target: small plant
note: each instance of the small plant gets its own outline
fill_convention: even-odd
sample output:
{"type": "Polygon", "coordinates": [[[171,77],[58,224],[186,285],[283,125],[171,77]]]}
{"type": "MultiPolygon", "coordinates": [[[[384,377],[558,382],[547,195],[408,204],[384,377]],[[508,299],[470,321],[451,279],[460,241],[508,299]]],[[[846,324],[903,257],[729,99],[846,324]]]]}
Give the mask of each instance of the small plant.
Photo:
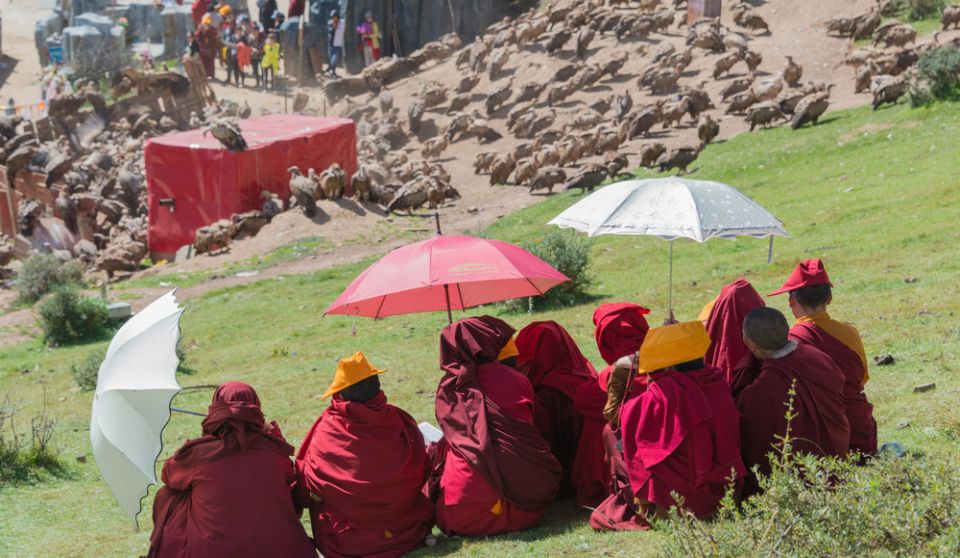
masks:
{"type": "Polygon", "coordinates": [[[549,232],[542,240],[535,242],[526,242],[522,244],[523,248],[542,259],[568,277],[570,281],[558,285],[550,290],[544,295],[521,301],[515,301],[507,306],[515,309],[530,311],[582,302],[587,296],[586,289],[593,282],[588,272],[590,260],[590,241],[571,232],[554,230],[549,232]]]}
{"type": "Polygon", "coordinates": [[[60,288],[43,300],[39,306],[39,319],[45,343],[56,346],[85,341],[99,340],[107,332],[108,310],[105,304],[99,299],[83,297],[73,288],[60,288]]]}
{"type": "Polygon", "coordinates": [[[43,407],[30,421],[31,432],[29,441],[18,432],[16,422],[17,410],[8,393],[0,405],[0,484],[8,482],[27,482],[37,479],[42,471],[60,476],[66,472],[63,464],[52,443],[55,432],[56,422],[47,412],[46,401],[46,393],[44,389],[43,407]]]}
{"type": "MultiPolygon", "coordinates": [[[[924,87],[914,86],[918,89],[917,96],[918,101],[927,100],[926,105],[933,99],[942,100],[960,100],[960,50],[954,44],[948,44],[922,53],[917,64],[917,75],[924,87]]],[[[913,104],[914,91],[911,89],[911,104],[913,104]]]]}
{"type": "Polygon", "coordinates": [[[75,261],[64,263],[51,253],[36,253],[26,260],[15,281],[15,287],[18,293],[18,300],[22,303],[29,304],[35,302],[48,293],[59,287],[82,284],[83,268],[81,264],[75,261]]]}
{"type": "Polygon", "coordinates": [[[105,350],[100,349],[90,352],[80,364],[71,364],[71,372],[78,386],[85,391],[89,391],[96,388],[100,366],[105,356],[105,350]]]}
{"type": "Polygon", "coordinates": [[[903,20],[910,21],[919,21],[938,17],[943,11],[947,3],[947,0],[891,0],[883,6],[882,14],[889,17],[897,17],[903,20]]]}

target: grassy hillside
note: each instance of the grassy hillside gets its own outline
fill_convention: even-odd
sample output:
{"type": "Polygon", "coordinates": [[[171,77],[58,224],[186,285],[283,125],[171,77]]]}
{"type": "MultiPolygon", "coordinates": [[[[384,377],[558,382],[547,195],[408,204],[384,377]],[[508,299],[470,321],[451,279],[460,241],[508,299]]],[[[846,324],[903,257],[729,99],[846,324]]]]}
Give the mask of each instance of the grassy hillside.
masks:
{"type": "MultiPolygon", "coordinates": [[[[742,190],[782,219],[793,239],[777,240],[773,265],[766,264],[766,242],[751,239],[675,245],[675,303],[679,319],[692,319],[723,285],[743,274],[763,293],[777,288],[800,258],[824,257],[836,287],[833,314],[860,327],[869,356],[890,352],[896,357],[896,365],[872,368],[867,393],[876,406],[881,442],[899,440],[908,450],[943,460],[960,451],[960,420],[956,413],[960,351],[960,280],[960,166],[960,105],[938,105],[914,111],[902,106],[874,112],[863,109],[831,114],[816,128],[764,130],[709,147],[694,166],[692,177],[725,181],[742,190]],[[936,381],[936,390],[914,395],[914,385],[936,381]]],[[[433,395],[439,375],[436,337],[447,319],[441,313],[373,320],[320,316],[323,309],[364,266],[356,265],[303,276],[280,277],[212,293],[189,303],[182,323],[191,374],[180,377],[184,387],[241,379],[258,388],[268,418],[278,420],[294,445],[325,406],[318,398],[331,379],[337,358],[362,349],[374,364],[391,369],[382,379],[388,397],[420,420],[433,420],[433,395]]],[[[69,463],[66,474],[36,483],[0,486],[0,556],[130,556],[146,552],[151,525],[148,511],[141,516],[141,532],[134,532],[107,490],[89,453],[88,430],[91,393],[75,391],[69,368],[95,346],[48,349],[35,342],[0,351],[0,397],[7,392],[18,407],[21,428],[44,402],[58,421],[56,443],[69,463]],[[77,455],[87,455],[87,463],[74,463],[77,455]]],[[[540,554],[631,556],[656,554],[664,540],[661,533],[596,535],[587,527],[585,513],[559,503],[540,529],[484,540],[444,540],[426,555],[455,553],[466,556],[540,554]]],[[[593,241],[592,292],[600,300],[631,300],[653,308],[652,321],[664,318],[666,301],[667,244],[655,238],[605,237],[593,241]]],[[[499,221],[486,234],[517,243],[545,233],[545,223],[579,197],[564,193],[499,221]]],[[[533,315],[505,314],[496,306],[475,311],[499,314],[519,328],[533,319],[555,319],[567,327],[593,362],[601,362],[592,340],[592,303],[533,315]]],[[[185,439],[200,432],[197,418],[175,414],[165,434],[165,457],[185,439]]],[[[179,407],[204,411],[211,389],[184,391],[174,402],[179,407]]],[[[786,312],[786,299],[776,297],[768,301],[786,312]]]]}

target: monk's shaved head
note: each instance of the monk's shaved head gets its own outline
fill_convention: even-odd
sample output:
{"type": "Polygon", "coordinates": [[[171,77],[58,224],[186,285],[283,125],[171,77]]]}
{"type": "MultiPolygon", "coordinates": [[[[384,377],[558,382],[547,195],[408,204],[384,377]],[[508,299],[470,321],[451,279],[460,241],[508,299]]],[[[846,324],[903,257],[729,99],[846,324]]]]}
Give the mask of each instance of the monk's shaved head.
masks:
{"type": "Polygon", "coordinates": [[[775,351],[783,347],[788,342],[789,325],[783,314],[775,308],[767,307],[759,307],[750,311],[744,319],[743,328],[744,336],[761,348],[770,351],[775,351]]]}
{"type": "Polygon", "coordinates": [[[339,392],[342,399],[352,402],[364,403],[375,397],[379,393],[381,388],[379,379],[377,375],[373,375],[361,381],[346,388],[339,392]]]}

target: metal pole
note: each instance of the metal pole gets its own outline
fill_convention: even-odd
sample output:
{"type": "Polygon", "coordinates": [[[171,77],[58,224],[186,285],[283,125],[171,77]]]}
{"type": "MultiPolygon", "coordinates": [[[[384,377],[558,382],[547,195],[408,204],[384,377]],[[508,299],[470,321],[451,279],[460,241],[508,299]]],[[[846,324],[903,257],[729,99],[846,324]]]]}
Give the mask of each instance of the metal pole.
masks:
{"type": "Polygon", "coordinates": [[[449,292],[449,286],[445,284],[443,285],[445,294],[447,311],[448,315],[448,325],[452,325],[452,315],[450,299],[449,292]]]}
{"type": "Polygon", "coordinates": [[[674,319],[674,316],[672,306],[672,288],[673,266],[673,240],[669,240],[669,258],[668,301],[668,316],[671,323],[674,319]]]}
{"type": "Polygon", "coordinates": [[[436,225],[436,232],[438,236],[442,235],[441,227],[440,222],[440,216],[438,211],[434,214],[436,225]]]}
{"type": "Polygon", "coordinates": [[[772,263],[772,258],[774,241],[774,237],[772,234],[769,238],[767,261],[768,264],[772,263]]]}

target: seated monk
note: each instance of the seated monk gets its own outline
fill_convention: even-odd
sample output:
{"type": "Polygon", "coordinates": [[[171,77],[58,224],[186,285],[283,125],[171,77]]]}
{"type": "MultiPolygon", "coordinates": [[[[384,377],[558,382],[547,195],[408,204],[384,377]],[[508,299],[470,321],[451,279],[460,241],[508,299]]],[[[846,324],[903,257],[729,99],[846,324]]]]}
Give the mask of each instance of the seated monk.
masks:
{"type": "Polygon", "coordinates": [[[154,527],[148,558],[179,558],[193,556],[214,558],[280,556],[314,558],[316,553],[300,522],[291,490],[295,483],[295,473],[290,457],[294,450],[284,439],[276,423],[266,424],[256,392],[249,385],[239,382],[227,382],[216,390],[206,418],[202,422],[203,436],[186,442],[163,466],[162,479],[165,485],[157,492],[153,512],[154,527]]]}
{"type": "Polygon", "coordinates": [[[743,338],[751,354],[744,357],[737,369],[731,387],[740,415],[741,453],[749,472],[744,487],[744,497],[760,491],[753,470],[756,466],[762,474],[769,475],[772,469],[767,455],[781,449],[788,425],[786,415],[791,387],[795,391],[792,402],[792,412],[795,416],[789,424],[792,447],[795,452],[824,456],[842,457],[847,454],[850,432],[843,401],[844,376],[829,357],[814,347],[788,339],[789,326],[785,317],[775,308],[758,307],[748,313],[742,326],[743,338]]]}
{"type": "MultiPolygon", "coordinates": [[[[578,490],[578,504],[595,508],[590,517],[590,525],[597,530],[633,530],[642,528],[633,510],[629,478],[623,460],[618,428],[620,404],[627,391],[630,367],[615,367],[615,362],[622,357],[637,352],[649,328],[644,316],[650,310],[631,303],[603,304],[594,311],[595,337],[600,354],[609,366],[600,373],[595,381],[584,384],[575,395],[575,407],[584,417],[584,425],[574,466],[574,480],[578,490]]],[[[632,375],[630,392],[634,395],[646,388],[641,378],[632,375]]]]}
{"type": "Polygon", "coordinates": [[[677,505],[674,494],[681,496],[684,508],[702,519],[715,513],[732,478],[738,484],[746,473],[740,454],[739,416],[728,384],[721,370],[704,365],[703,358],[710,342],[702,322],[694,321],[669,325],[653,329],[647,335],[636,359],[638,373],[649,375],[647,389],[642,393],[623,402],[620,418],[624,456],[639,514],[645,519],[665,517],[670,507],[677,505]]]}
{"type": "Polygon", "coordinates": [[[439,384],[436,399],[436,416],[444,438],[430,449],[434,460],[434,475],[428,490],[436,500],[438,525],[446,534],[466,536],[488,535],[525,529],[537,524],[558,492],[562,469],[534,423],[534,392],[530,381],[517,371],[497,362],[498,355],[515,331],[502,320],[485,316],[458,321],[443,330],[440,342],[441,367],[445,373],[439,384]]]}
{"type": "Polygon", "coordinates": [[[582,417],[573,409],[573,397],[578,388],[587,381],[596,382],[596,371],[583,355],[567,331],[555,321],[532,322],[516,335],[516,344],[518,348],[517,369],[529,378],[535,393],[535,423],[563,468],[560,496],[569,497],[575,493],[571,483],[571,473],[582,427],[582,417]]]}
{"type": "Polygon", "coordinates": [[[308,505],[317,549],[327,558],[361,556],[398,557],[424,545],[433,523],[433,505],[422,491],[430,471],[423,437],[414,419],[404,411],[387,403],[387,398],[381,389],[378,374],[385,371],[374,368],[360,352],[340,361],[333,382],[323,397],[333,396],[330,405],[316,421],[299,449],[296,460],[300,500],[308,505]]]}
{"type": "Polygon", "coordinates": [[[735,367],[748,352],[742,337],[742,329],[744,318],[752,309],[765,306],[762,298],[746,279],[741,278],[725,287],[710,306],[704,324],[712,342],[704,358],[705,364],[720,369],[730,382],[735,367]]]}
{"type": "Polygon", "coordinates": [[[827,307],[832,301],[832,285],[821,260],[811,259],[800,263],[782,287],[768,296],[789,292],[789,306],[797,320],[790,332],[790,338],[813,346],[831,358],[845,375],[844,398],[850,429],[850,451],[859,453],[863,456],[873,456],[877,450],[877,426],[873,416],[873,405],[868,402],[864,387],[869,378],[866,357],[862,341],[855,326],[832,319],[827,312],[827,307]]]}

